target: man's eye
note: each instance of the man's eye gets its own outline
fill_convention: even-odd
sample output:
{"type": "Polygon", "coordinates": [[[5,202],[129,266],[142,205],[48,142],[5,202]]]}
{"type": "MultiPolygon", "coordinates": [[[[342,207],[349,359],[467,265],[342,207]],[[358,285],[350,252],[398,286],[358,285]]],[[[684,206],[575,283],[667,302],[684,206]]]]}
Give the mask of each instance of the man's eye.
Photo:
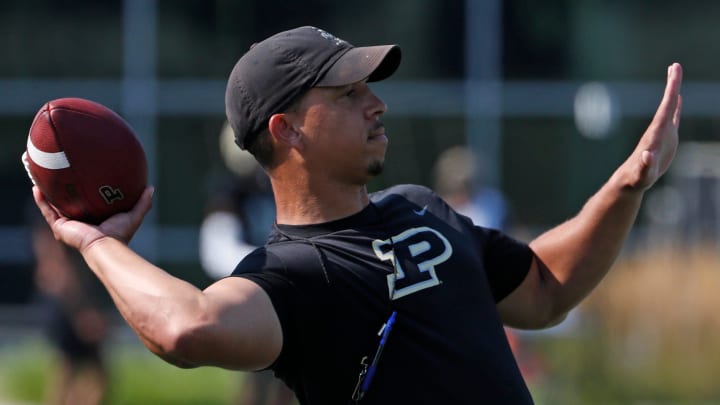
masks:
{"type": "Polygon", "coordinates": [[[353,89],[348,90],[345,94],[345,96],[351,96],[355,94],[355,90],[353,89]]]}

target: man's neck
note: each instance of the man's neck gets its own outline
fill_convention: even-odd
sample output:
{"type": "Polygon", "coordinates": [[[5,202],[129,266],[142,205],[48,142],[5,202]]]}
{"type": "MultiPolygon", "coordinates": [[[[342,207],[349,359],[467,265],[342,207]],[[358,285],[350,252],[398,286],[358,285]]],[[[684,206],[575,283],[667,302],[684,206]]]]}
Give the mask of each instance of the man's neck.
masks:
{"type": "Polygon", "coordinates": [[[321,185],[314,184],[295,178],[292,182],[272,180],[277,212],[277,224],[302,225],[328,222],[347,217],[360,211],[368,205],[369,201],[366,186],[362,185],[349,185],[323,181],[321,185]]]}

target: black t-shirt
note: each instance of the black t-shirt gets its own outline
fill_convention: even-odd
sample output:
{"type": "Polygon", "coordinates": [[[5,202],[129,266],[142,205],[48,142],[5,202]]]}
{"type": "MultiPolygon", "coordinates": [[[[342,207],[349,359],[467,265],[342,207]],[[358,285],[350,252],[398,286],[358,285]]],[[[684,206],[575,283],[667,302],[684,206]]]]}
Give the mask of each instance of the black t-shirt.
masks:
{"type": "Polygon", "coordinates": [[[266,245],[246,257],[232,274],[253,280],[268,293],[281,322],[284,339],[281,355],[270,368],[293,390],[302,404],[347,404],[357,383],[363,357],[373,358],[378,346],[380,329],[393,310],[398,312],[395,323],[380,358],[375,376],[361,404],[424,404],[533,403],[507,341],[495,304],[522,283],[530,266],[532,254],[528,246],[494,230],[474,226],[469,219],[456,213],[432,191],[422,186],[400,185],[371,195],[371,203],[359,213],[346,218],[326,223],[302,226],[277,225],[266,245]]]}

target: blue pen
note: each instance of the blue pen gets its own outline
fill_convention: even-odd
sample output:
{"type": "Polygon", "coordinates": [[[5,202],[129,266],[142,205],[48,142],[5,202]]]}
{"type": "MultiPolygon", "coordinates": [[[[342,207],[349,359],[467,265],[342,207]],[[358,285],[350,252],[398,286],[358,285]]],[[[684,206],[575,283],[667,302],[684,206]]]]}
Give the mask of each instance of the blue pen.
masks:
{"type": "Polygon", "coordinates": [[[396,318],[396,311],[393,311],[388,320],[381,330],[382,336],[376,353],[369,368],[362,384],[358,399],[361,399],[367,391],[373,378],[374,374],[376,370],[379,359],[391,330],[396,318]]]}

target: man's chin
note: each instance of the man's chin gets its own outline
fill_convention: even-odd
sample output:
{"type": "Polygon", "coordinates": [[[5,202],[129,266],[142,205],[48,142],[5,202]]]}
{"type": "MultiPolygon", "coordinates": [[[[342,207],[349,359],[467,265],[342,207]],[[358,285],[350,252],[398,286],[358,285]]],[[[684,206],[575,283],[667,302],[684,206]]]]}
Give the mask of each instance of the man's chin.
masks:
{"type": "Polygon", "coordinates": [[[382,174],[384,167],[384,162],[379,160],[370,163],[367,168],[367,174],[372,177],[375,177],[381,174],[382,174]]]}

